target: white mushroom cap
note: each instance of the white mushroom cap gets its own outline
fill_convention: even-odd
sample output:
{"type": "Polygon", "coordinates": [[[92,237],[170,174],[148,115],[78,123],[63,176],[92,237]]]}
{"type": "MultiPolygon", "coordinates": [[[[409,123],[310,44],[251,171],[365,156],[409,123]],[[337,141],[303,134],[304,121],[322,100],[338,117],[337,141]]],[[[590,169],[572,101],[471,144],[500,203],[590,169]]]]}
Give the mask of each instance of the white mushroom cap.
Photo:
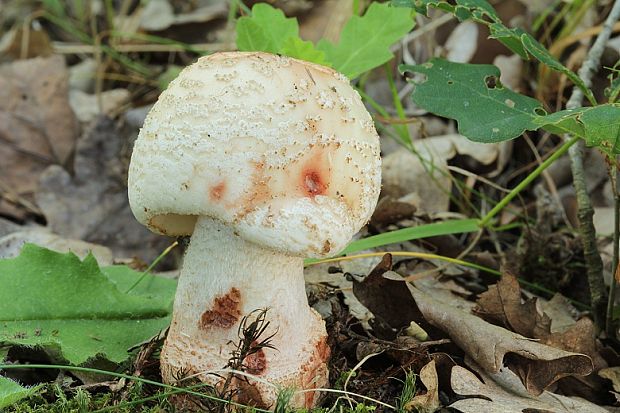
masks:
{"type": "Polygon", "coordinates": [[[228,52],[204,57],[185,69],[162,94],[148,116],[135,144],[129,171],[129,199],[132,210],[137,219],[155,232],[170,235],[191,235],[197,215],[206,215],[231,225],[238,234],[247,240],[290,255],[321,257],[339,252],[368,220],[376,204],[380,188],[380,161],[378,137],[372,119],[346,77],[326,67],[290,58],[258,52],[228,52]]]}

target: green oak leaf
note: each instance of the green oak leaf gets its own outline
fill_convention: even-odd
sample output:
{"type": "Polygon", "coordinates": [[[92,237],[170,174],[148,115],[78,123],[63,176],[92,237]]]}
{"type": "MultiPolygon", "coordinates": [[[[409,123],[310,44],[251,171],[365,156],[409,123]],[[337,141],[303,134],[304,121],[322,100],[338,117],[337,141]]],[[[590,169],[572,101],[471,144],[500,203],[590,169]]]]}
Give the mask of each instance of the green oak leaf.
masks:
{"type": "Polygon", "coordinates": [[[289,37],[282,46],[281,53],[288,56],[326,66],[332,66],[326,59],[325,52],[316,48],[313,43],[309,41],[305,41],[298,37],[289,37]]]}
{"type": "Polygon", "coordinates": [[[241,17],[237,22],[236,28],[237,38],[237,46],[240,51],[262,51],[276,54],[281,53],[283,45],[289,37],[299,37],[299,27],[296,19],[292,18],[287,18],[281,10],[264,3],[256,3],[252,9],[252,15],[241,17]]]}
{"type": "MultiPolygon", "coordinates": [[[[459,14],[458,9],[466,9],[469,14],[478,20],[482,20],[486,18],[485,22],[489,20],[492,21],[497,22],[501,21],[499,17],[493,7],[485,0],[457,0],[457,14],[459,14]]],[[[467,14],[463,14],[464,17],[467,14]]]]}
{"type": "Polygon", "coordinates": [[[447,12],[453,12],[455,7],[451,5],[444,1],[438,0],[392,0],[391,4],[395,7],[406,7],[413,8],[416,12],[428,17],[428,7],[431,7],[441,9],[447,12]]]}
{"type": "Polygon", "coordinates": [[[566,67],[558,60],[541,44],[531,35],[518,28],[509,28],[505,26],[491,5],[485,0],[456,0],[457,6],[450,6],[446,1],[414,0],[407,1],[393,0],[391,4],[397,4],[402,7],[408,7],[413,8],[426,15],[428,6],[452,13],[461,21],[469,19],[488,26],[490,33],[490,38],[495,38],[515,53],[526,59],[532,56],[553,70],[566,75],[575,85],[581,89],[586,97],[594,105],[596,101],[593,94],[577,74],[566,67]]]}
{"type": "Polygon", "coordinates": [[[10,406],[18,401],[22,399],[30,396],[38,391],[42,386],[24,387],[18,383],[14,381],[4,377],[0,376],[0,409],[10,406]]]}
{"type": "Polygon", "coordinates": [[[585,139],[586,145],[598,148],[610,156],[614,156],[620,154],[620,104],[605,104],[594,107],[586,107],[561,111],[535,120],[535,123],[544,128],[554,132],[558,128],[566,130],[567,129],[572,133],[585,139]]]}
{"type": "Polygon", "coordinates": [[[521,35],[525,33],[522,29],[516,28],[508,28],[501,23],[496,22],[489,25],[490,35],[489,37],[498,40],[513,52],[519,55],[522,59],[529,60],[529,55],[524,46],[521,39],[521,35]]]}
{"type": "Polygon", "coordinates": [[[528,33],[522,32],[520,38],[524,48],[526,49],[528,53],[553,70],[564,74],[577,86],[582,90],[589,101],[593,103],[596,101],[592,92],[578,75],[565,66],[558,60],[539,42],[531,35],[528,33]]]}
{"type": "Polygon", "coordinates": [[[328,61],[332,63],[332,67],[351,79],[390,60],[394,56],[388,48],[412,29],[414,24],[411,14],[406,8],[391,7],[387,4],[372,2],[363,17],[357,16],[352,16],[342,30],[339,41],[336,45],[324,39],[317,44],[317,48],[325,52],[328,61]]]}
{"type": "Polygon", "coordinates": [[[176,285],[174,280],[153,280],[154,276],[149,276],[130,293],[124,293],[140,274],[126,267],[112,267],[100,269],[92,254],[82,261],[72,253],[62,254],[27,243],[18,257],[0,260],[0,301],[2,305],[0,312],[0,346],[38,346],[73,364],[82,364],[95,357],[102,357],[118,364],[128,358],[127,349],[152,337],[169,324],[173,297],[176,285]]]}
{"type": "Polygon", "coordinates": [[[456,63],[440,59],[433,59],[424,64],[412,66],[401,65],[401,71],[424,74],[425,78],[415,84],[412,99],[419,106],[433,113],[457,120],[459,132],[473,141],[484,142],[497,142],[518,137],[526,130],[534,130],[540,127],[533,121],[542,114],[542,105],[537,100],[514,92],[502,86],[499,82],[500,71],[497,67],[490,65],[480,65],[456,63]],[[496,86],[488,86],[487,82],[492,80],[496,86]]]}

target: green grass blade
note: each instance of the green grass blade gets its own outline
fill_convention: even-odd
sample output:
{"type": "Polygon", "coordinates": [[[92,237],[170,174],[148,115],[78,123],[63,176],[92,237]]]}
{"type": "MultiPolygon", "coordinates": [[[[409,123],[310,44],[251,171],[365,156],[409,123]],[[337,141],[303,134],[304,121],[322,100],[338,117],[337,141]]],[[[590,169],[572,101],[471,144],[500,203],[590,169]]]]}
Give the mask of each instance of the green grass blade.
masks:
{"type": "MultiPolygon", "coordinates": [[[[475,232],[480,230],[478,219],[461,219],[459,220],[452,220],[413,227],[406,228],[372,236],[352,242],[342,251],[335,256],[339,256],[396,243],[400,243],[417,239],[443,235],[475,232]]],[[[307,265],[317,261],[317,259],[306,259],[305,264],[307,265]]]]}
{"type": "Polygon", "coordinates": [[[347,254],[391,244],[398,243],[424,238],[436,236],[462,233],[477,232],[480,228],[477,219],[462,219],[458,220],[453,220],[406,228],[376,235],[361,239],[353,242],[339,254],[347,254]]]}

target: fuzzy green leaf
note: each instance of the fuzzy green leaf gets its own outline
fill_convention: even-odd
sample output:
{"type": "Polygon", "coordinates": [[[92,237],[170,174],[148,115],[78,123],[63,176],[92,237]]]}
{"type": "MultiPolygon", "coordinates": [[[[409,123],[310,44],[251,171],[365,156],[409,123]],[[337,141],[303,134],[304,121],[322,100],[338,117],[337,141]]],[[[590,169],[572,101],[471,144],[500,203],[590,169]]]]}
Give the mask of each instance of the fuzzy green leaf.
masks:
{"type": "Polygon", "coordinates": [[[258,3],[253,6],[251,16],[241,17],[237,22],[236,28],[237,38],[237,46],[240,51],[261,51],[273,53],[281,53],[283,45],[289,37],[299,37],[299,27],[296,19],[292,18],[287,18],[281,10],[264,3],[258,3]]]}
{"type": "Polygon", "coordinates": [[[326,59],[325,52],[316,48],[313,43],[309,41],[305,41],[298,37],[289,37],[284,43],[281,50],[281,53],[287,56],[315,63],[326,66],[331,66],[329,62],[326,59]]]}
{"type": "Polygon", "coordinates": [[[425,64],[413,66],[401,66],[401,71],[413,72],[423,74],[427,79],[417,81],[412,97],[416,104],[433,113],[457,120],[459,132],[474,141],[485,142],[497,142],[517,137],[527,130],[534,130],[541,127],[533,122],[543,108],[538,101],[505,88],[499,82],[500,71],[497,67],[490,65],[479,65],[455,63],[440,59],[433,59],[425,64]],[[496,83],[494,87],[486,84],[491,80],[496,83]]]}
{"type": "Polygon", "coordinates": [[[145,280],[146,284],[128,294],[122,292],[140,275],[126,267],[114,267],[101,270],[94,257],[89,256],[82,261],[72,253],[62,254],[29,244],[24,247],[18,258],[0,260],[0,301],[3,305],[0,314],[0,346],[18,345],[43,347],[58,358],[74,364],[81,364],[98,355],[113,362],[122,362],[128,357],[127,349],[151,337],[168,325],[175,286],[174,280],[157,281],[145,280]]]}
{"type": "Polygon", "coordinates": [[[0,376],[0,410],[11,405],[24,398],[28,397],[38,391],[41,386],[28,387],[24,387],[14,381],[4,377],[0,376]]]}
{"type": "Polygon", "coordinates": [[[334,44],[324,39],[318,43],[317,48],[324,51],[328,61],[332,63],[332,67],[351,79],[390,60],[394,55],[389,51],[389,47],[413,28],[414,24],[411,14],[407,9],[391,7],[387,4],[372,2],[363,17],[357,16],[352,16],[343,29],[338,44],[334,44]]]}

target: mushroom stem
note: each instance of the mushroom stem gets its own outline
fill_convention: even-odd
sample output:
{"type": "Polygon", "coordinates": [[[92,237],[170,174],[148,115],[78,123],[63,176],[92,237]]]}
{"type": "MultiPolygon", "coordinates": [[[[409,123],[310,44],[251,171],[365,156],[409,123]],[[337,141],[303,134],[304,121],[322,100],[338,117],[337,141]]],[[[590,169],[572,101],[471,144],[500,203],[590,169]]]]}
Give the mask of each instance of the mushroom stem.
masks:
{"type": "MultiPolygon", "coordinates": [[[[241,319],[258,309],[268,309],[267,320],[270,324],[260,340],[275,334],[270,342],[276,349],[264,348],[243,360],[243,370],[274,384],[305,389],[324,386],[327,382],[327,359],[329,354],[324,323],[318,314],[308,306],[303,275],[303,259],[264,249],[236,235],[233,229],[217,220],[201,216],[197,220],[178,283],[171,326],[161,356],[162,377],[166,383],[183,384],[180,378],[195,375],[202,381],[214,384],[220,379],[205,372],[225,368],[240,339],[238,330],[241,319]]],[[[266,407],[274,403],[277,395],[275,388],[250,379],[248,383],[233,381],[238,390],[238,400],[266,407]]],[[[293,405],[310,408],[314,402],[313,392],[293,399],[293,405]]]]}

